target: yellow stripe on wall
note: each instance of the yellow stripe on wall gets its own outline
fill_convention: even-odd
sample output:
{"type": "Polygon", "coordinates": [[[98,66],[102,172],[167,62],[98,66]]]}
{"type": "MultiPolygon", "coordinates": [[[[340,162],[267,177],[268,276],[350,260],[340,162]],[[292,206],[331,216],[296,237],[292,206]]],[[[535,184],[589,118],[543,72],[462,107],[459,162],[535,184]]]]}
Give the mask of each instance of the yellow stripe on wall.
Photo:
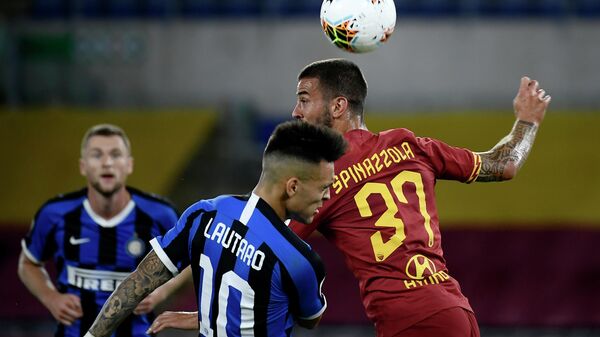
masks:
{"type": "Polygon", "coordinates": [[[128,180],[128,184],[150,192],[161,194],[167,193],[195,151],[212,135],[217,115],[213,110],[189,111],[96,111],[67,109],[61,110],[28,111],[15,113],[7,112],[0,113],[0,152],[3,158],[0,168],[2,182],[0,190],[0,223],[23,223],[29,221],[37,209],[43,202],[57,194],[75,190],[85,186],[85,179],[79,173],[78,161],[81,138],[88,128],[97,123],[111,123],[121,126],[127,133],[131,141],[134,160],[134,171],[128,180]]]}
{"type": "MultiPolygon", "coordinates": [[[[530,223],[545,224],[549,227],[559,227],[572,224],[600,224],[600,112],[578,113],[549,111],[540,129],[532,152],[525,165],[514,180],[500,183],[475,183],[468,185],[455,182],[440,181],[436,190],[441,223],[466,224],[530,223]]],[[[374,115],[367,114],[367,124],[372,132],[396,127],[406,127],[418,135],[436,138],[455,146],[465,147],[477,151],[486,151],[493,147],[512,127],[515,118],[510,112],[502,113],[453,114],[447,115],[423,114],[406,116],[374,115]]]]}

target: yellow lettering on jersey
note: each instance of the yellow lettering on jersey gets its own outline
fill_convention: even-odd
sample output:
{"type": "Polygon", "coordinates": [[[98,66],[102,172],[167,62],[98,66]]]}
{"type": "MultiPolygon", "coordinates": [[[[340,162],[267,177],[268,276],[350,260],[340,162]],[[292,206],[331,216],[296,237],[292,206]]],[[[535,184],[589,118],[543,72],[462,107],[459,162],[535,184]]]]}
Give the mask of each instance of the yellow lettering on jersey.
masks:
{"type": "Polygon", "coordinates": [[[414,288],[429,285],[433,285],[441,283],[449,279],[451,277],[447,273],[443,271],[439,271],[432,274],[426,278],[422,280],[404,280],[404,284],[406,289],[414,288]]]}
{"type": "Polygon", "coordinates": [[[369,176],[373,175],[377,172],[374,167],[370,160],[370,158],[365,158],[362,163],[365,167],[366,171],[368,175],[369,176]]]}
{"type": "Polygon", "coordinates": [[[351,167],[350,166],[347,170],[352,177],[355,183],[359,182],[358,181],[356,176],[351,167]]]}
{"type": "Polygon", "coordinates": [[[415,158],[415,156],[410,146],[407,142],[403,142],[401,145],[405,152],[405,154],[407,157],[408,158],[415,158]]]}
{"type": "Polygon", "coordinates": [[[361,181],[367,177],[367,175],[363,167],[360,163],[356,163],[358,164],[354,164],[351,168],[355,171],[357,176],[359,177],[358,181],[361,181]],[[358,174],[360,173],[362,176],[362,177],[358,174]]]}
{"type": "Polygon", "coordinates": [[[389,157],[387,151],[389,149],[383,149],[379,154],[379,156],[383,157],[383,162],[386,168],[388,168],[392,163],[389,159],[389,157]]]}
{"type": "Polygon", "coordinates": [[[344,170],[340,172],[340,178],[343,184],[344,188],[347,188],[348,186],[348,181],[350,180],[350,176],[348,172],[348,170],[344,170]]]}
{"type": "Polygon", "coordinates": [[[384,149],[367,157],[344,168],[334,177],[334,182],[332,186],[335,194],[339,194],[344,189],[348,188],[351,180],[356,184],[367,178],[380,172],[385,169],[390,167],[394,164],[398,164],[404,160],[410,159],[414,159],[415,157],[409,143],[403,142],[399,148],[395,146],[384,149]]]}
{"type": "Polygon", "coordinates": [[[409,289],[412,287],[417,287],[416,283],[413,279],[412,281],[404,280],[405,286],[408,290],[409,289]]]}
{"type": "Polygon", "coordinates": [[[379,172],[383,169],[383,165],[380,164],[380,158],[378,154],[373,154],[371,157],[371,159],[375,161],[375,162],[374,166],[377,172],[379,172]]]}

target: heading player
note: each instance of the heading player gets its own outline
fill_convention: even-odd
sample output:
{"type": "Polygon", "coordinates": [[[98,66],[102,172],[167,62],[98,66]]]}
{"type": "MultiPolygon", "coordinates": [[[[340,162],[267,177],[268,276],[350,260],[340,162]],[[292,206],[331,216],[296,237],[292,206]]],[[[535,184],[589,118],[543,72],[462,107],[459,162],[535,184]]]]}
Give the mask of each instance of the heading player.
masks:
{"type": "Polygon", "coordinates": [[[290,231],[283,221],[290,217],[306,223],[311,221],[324,201],[330,199],[329,188],[333,182],[333,162],[345,152],[346,143],[340,134],[330,129],[296,121],[291,121],[277,126],[268,143],[263,156],[263,169],[259,182],[251,194],[246,196],[223,195],[210,200],[199,201],[186,210],[175,227],[166,234],[152,240],[153,250],[110,297],[87,335],[96,337],[109,336],[144,296],[187,266],[191,264],[196,288],[199,313],[196,321],[200,336],[288,336],[296,320],[302,327],[315,327],[327,305],[321,289],[325,274],[324,268],[318,256],[309,246],[290,231]]]}
{"type": "Polygon", "coordinates": [[[345,255],[347,264],[359,281],[360,293],[368,316],[375,324],[378,337],[392,336],[447,337],[480,336],[477,323],[467,299],[461,292],[458,283],[447,269],[443,255],[434,187],[437,179],[457,180],[465,183],[509,180],[513,178],[524,163],[532,148],[536,133],[551,99],[534,79],[523,77],[513,103],[516,121],[510,133],[488,152],[477,152],[450,146],[436,139],[419,137],[406,129],[392,129],[376,134],[369,131],[365,125],[363,109],[367,91],[367,84],[357,64],[341,59],[331,59],[311,63],[299,73],[297,87],[297,104],[292,114],[294,118],[318,125],[325,125],[343,133],[350,147],[344,156],[335,162],[335,178],[331,200],[325,203],[311,225],[305,227],[293,222],[290,227],[304,239],[316,228],[345,255]]]}

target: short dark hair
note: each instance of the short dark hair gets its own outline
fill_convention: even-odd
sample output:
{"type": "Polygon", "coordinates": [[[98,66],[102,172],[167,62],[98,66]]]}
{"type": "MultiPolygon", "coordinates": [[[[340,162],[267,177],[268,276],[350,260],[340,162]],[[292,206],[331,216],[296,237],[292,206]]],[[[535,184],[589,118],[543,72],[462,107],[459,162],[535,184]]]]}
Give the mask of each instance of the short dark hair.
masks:
{"type": "Polygon", "coordinates": [[[314,62],[308,65],[302,70],[298,76],[298,80],[308,78],[318,78],[319,84],[323,89],[323,94],[329,99],[340,96],[344,97],[348,100],[351,112],[362,119],[364,112],[364,105],[367,94],[367,83],[359,67],[351,61],[343,59],[327,59],[314,62]]]}
{"type": "Polygon", "coordinates": [[[344,153],[348,144],[340,133],[328,127],[310,124],[306,122],[296,120],[282,123],[278,125],[272,134],[266,147],[264,153],[264,157],[268,157],[276,155],[291,157],[303,161],[317,164],[322,161],[333,162],[341,157],[344,153]]]}
{"type": "Polygon", "coordinates": [[[129,139],[123,129],[115,125],[109,124],[98,124],[88,129],[82,139],[81,146],[81,155],[83,156],[84,151],[88,143],[90,138],[94,136],[107,136],[105,137],[113,136],[117,136],[121,137],[130,155],[131,153],[131,145],[129,139]]]}

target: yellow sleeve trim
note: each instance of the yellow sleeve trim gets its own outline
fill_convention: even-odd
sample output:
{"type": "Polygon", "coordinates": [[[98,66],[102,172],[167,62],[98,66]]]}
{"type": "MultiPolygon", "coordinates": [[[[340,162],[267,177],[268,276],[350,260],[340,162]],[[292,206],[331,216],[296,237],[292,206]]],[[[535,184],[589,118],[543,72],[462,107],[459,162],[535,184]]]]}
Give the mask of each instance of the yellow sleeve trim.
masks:
{"type": "Polygon", "coordinates": [[[474,166],[471,174],[467,180],[464,182],[468,184],[476,180],[480,172],[481,168],[481,159],[479,155],[473,152],[472,153],[474,157],[474,166]]]}

